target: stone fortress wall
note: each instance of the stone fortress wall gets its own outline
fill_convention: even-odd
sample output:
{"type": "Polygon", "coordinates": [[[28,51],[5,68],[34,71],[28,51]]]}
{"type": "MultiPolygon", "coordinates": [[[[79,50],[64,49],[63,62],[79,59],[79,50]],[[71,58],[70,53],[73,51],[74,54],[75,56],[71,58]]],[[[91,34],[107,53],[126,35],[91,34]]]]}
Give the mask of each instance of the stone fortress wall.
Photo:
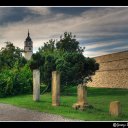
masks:
{"type": "Polygon", "coordinates": [[[110,54],[97,57],[93,58],[97,61],[96,62],[100,64],[99,69],[93,77],[92,75],[92,79],[93,81],[88,83],[87,86],[93,87],[97,87],[114,88],[128,88],[128,51],[124,51],[122,52],[114,53],[110,54]]]}

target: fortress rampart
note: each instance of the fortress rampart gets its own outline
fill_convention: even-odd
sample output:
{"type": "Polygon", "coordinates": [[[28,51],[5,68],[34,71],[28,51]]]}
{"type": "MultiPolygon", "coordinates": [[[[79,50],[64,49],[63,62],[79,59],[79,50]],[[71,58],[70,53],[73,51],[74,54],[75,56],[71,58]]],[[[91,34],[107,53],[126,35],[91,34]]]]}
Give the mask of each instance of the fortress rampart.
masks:
{"type": "Polygon", "coordinates": [[[99,69],[96,73],[92,78],[93,81],[88,83],[88,86],[94,87],[98,87],[113,88],[128,88],[128,51],[126,51],[122,52],[114,53],[110,54],[97,57],[93,58],[95,59],[98,64],[99,62],[99,69]]]}

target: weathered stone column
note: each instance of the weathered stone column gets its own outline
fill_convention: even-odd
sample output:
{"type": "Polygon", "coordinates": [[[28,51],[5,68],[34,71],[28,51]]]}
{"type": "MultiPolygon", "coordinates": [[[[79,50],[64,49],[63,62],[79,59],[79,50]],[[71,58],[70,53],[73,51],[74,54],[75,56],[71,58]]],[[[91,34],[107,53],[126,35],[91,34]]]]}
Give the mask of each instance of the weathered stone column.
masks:
{"type": "Polygon", "coordinates": [[[87,87],[82,85],[83,84],[79,84],[77,88],[78,100],[77,102],[78,104],[83,106],[83,105],[87,104],[87,87]]]}
{"type": "Polygon", "coordinates": [[[40,99],[40,73],[39,69],[35,69],[34,71],[33,69],[33,100],[35,101],[39,101],[40,99]]]}
{"type": "Polygon", "coordinates": [[[52,74],[52,106],[59,106],[60,104],[60,73],[56,71],[53,71],[52,74]]]}
{"type": "Polygon", "coordinates": [[[112,116],[119,116],[121,113],[121,106],[119,101],[113,101],[110,103],[109,112],[112,116]]]}
{"type": "Polygon", "coordinates": [[[77,103],[73,104],[73,106],[71,106],[75,109],[78,109],[83,110],[87,107],[93,107],[87,103],[87,86],[82,84],[79,84],[77,88],[77,103]]]}

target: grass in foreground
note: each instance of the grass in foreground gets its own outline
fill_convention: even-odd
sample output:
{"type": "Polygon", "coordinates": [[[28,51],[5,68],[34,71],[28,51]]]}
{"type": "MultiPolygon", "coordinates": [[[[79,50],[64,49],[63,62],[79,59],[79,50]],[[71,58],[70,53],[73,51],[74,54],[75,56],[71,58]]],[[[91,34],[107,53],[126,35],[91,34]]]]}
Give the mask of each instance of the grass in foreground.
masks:
{"type": "Polygon", "coordinates": [[[41,95],[41,100],[38,102],[34,102],[32,99],[32,95],[23,95],[5,98],[0,98],[0,102],[3,103],[11,104],[17,106],[31,109],[36,110],[42,112],[52,113],[55,114],[62,115],[62,116],[74,119],[78,119],[88,121],[112,121],[117,120],[122,121],[120,120],[127,121],[128,119],[128,101],[127,103],[128,95],[128,90],[126,89],[117,89],[99,88],[88,88],[88,103],[92,105],[93,105],[94,108],[92,109],[88,109],[84,111],[76,110],[72,109],[72,105],[77,101],[76,87],[72,87],[70,88],[69,88],[62,93],[61,92],[61,97],[60,102],[61,100],[61,105],[57,107],[52,107],[51,104],[52,99],[51,98],[51,93],[46,93],[48,94],[41,95]],[[122,115],[121,115],[118,117],[111,117],[109,114],[109,105],[111,101],[115,101],[113,100],[119,100],[121,103],[122,111],[122,115]]]}

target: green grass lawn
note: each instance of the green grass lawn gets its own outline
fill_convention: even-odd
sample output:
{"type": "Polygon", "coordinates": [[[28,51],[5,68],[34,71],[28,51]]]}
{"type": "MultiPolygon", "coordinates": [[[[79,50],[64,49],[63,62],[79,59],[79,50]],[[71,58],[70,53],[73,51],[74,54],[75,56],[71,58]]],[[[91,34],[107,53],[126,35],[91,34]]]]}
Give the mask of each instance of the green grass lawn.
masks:
{"type": "Polygon", "coordinates": [[[67,89],[62,93],[61,92],[61,97],[60,102],[61,100],[61,105],[57,107],[52,107],[51,104],[52,99],[51,98],[51,93],[46,93],[48,94],[41,95],[41,100],[38,102],[34,102],[32,99],[32,95],[23,95],[5,98],[0,98],[0,102],[3,103],[11,104],[17,106],[32,109],[42,112],[52,113],[55,114],[62,115],[62,116],[74,119],[78,119],[88,121],[112,121],[117,120],[122,121],[120,120],[127,121],[128,119],[128,89],[117,89],[99,88],[88,88],[88,103],[92,105],[93,105],[94,108],[93,109],[89,108],[83,111],[77,110],[72,109],[72,105],[77,101],[76,87],[69,87],[71,88],[67,89]],[[119,100],[121,103],[122,111],[122,115],[121,115],[118,117],[111,117],[109,114],[109,105],[111,101],[115,101],[113,100],[119,100]]]}

